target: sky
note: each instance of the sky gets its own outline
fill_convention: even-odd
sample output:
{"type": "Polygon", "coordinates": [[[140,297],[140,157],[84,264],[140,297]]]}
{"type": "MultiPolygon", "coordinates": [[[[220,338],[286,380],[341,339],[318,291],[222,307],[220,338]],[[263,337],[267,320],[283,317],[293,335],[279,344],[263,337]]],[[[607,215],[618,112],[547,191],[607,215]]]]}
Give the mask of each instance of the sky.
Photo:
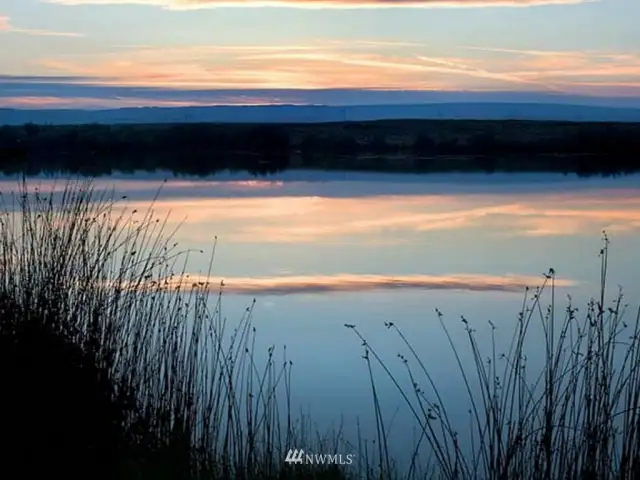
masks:
{"type": "Polygon", "coordinates": [[[638,0],[288,0],[266,1],[240,0],[0,0],[0,107],[33,108],[101,108],[127,106],[169,106],[227,104],[312,103],[319,96],[309,90],[328,90],[324,103],[354,103],[364,90],[379,103],[400,103],[409,91],[419,93],[492,92],[511,96],[514,92],[541,93],[552,98],[562,95],[594,97],[640,97],[640,31],[637,27],[640,7],[638,0]]]}

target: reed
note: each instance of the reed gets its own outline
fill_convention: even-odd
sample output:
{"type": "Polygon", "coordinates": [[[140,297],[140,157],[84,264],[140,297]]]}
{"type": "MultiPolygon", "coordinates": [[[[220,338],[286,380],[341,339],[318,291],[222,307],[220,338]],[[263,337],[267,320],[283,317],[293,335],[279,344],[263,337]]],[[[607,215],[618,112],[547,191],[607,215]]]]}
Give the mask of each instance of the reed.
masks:
{"type": "MultiPolygon", "coordinates": [[[[437,309],[436,316],[450,346],[468,399],[469,427],[465,431],[455,427],[452,416],[428,366],[399,326],[392,321],[385,326],[401,339],[407,351],[397,354],[407,378],[401,377],[354,325],[347,325],[362,341],[373,389],[374,409],[382,433],[384,420],[376,395],[377,367],[390,380],[400,394],[420,433],[413,459],[405,470],[410,478],[424,475],[417,468],[428,457],[434,461],[427,475],[447,479],[636,479],[640,473],[640,311],[627,322],[628,311],[621,290],[612,301],[607,299],[607,280],[609,241],[605,234],[601,251],[600,290],[582,313],[569,302],[564,310],[560,310],[556,296],[555,272],[550,270],[539,288],[527,292],[509,344],[504,346],[496,340],[496,326],[490,322],[492,342],[481,346],[471,322],[462,317],[460,325],[466,333],[468,351],[463,351],[454,340],[453,327],[437,309]],[[541,352],[542,361],[532,362],[535,353],[541,352]],[[465,353],[471,353],[471,364],[463,359],[465,353]]],[[[377,458],[382,470],[389,464],[388,440],[381,432],[377,458]]]]}
{"type": "MultiPolygon", "coordinates": [[[[238,322],[232,325],[221,313],[221,290],[203,280],[191,281],[185,269],[191,251],[181,251],[167,228],[167,218],[155,218],[152,205],[146,213],[130,210],[114,192],[98,192],[89,180],[72,180],[51,192],[29,190],[25,179],[13,193],[2,193],[0,220],[0,371],[2,428],[0,435],[9,449],[4,451],[3,467],[27,477],[45,464],[48,475],[60,474],[68,478],[198,479],[203,478],[296,478],[337,473],[322,467],[285,467],[283,461],[289,446],[312,448],[316,441],[291,413],[291,362],[273,347],[266,352],[255,352],[256,330],[252,323],[252,305],[238,322]]],[[[205,278],[209,278],[216,245],[213,240],[212,251],[205,278]]]]}

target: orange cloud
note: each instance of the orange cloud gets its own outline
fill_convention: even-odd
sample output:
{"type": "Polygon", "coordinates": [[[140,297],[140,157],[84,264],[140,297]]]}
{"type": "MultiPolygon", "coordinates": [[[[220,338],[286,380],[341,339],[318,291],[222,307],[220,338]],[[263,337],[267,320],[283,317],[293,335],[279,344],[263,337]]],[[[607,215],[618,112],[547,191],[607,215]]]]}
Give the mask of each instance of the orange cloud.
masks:
{"type": "MultiPolygon", "coordinates": [[[[534,287],[542,283],[542,278],[536,277],[507,275],[503,276],[479,275],[466,274],[438,276],[424,275],[366,275],[348,274],[326,275],[260,277],[236,277],[224,278],[221,283],[213,283],[211,278],[188,274],[181,277],[174,277],[160,282],[170,288],[189,288],[208,289],[214,292],[221,290],[226,293],[253,295],[273,295],[306,294],[337,292],[362,292],[380,290],[406,290],[410,289],[427,290],[457,290],[481,292],[521,292],[527,287],[534,287]]],[[[556,279],[556,287],[570,287],[578,285],[574,280],[556,279]]]]}
{"type": "Polygon", "coordinates": [[[278,6],[301,8],[337,8],[341,9],[356,8],[418,8],[441,7],[460,7],[464,8],[481,7],[527,7],[539,5],[577,4],[598,0],[45,0],[51,3],[67,5],[80,5],[84,4],[99,5],[129,4],[150,5],[175,10],[227,7],[247,7],[278,6]]]}
{"type": "Polygon", "coordinates": [[[507,88],[511,85],[521,87],[524,83],[534,87],[540,83],[505,72],[497,72],[481,60],[474,59],[433,57],[425,54],[426,47],[417,44],[367,41],[348,43],[323,41],[316,44],[292,46],[204,46],[127,49],[106,55],[81,57],[75,56],[75,60],[49,58],[38,61],[39,66],[47,69],[52,73],[100,77],[99,83],[132,86],[164,86],[184,88],[356,88],[442,90],[507,88]]]}
{"type": "Polygon", "coordinates": [[[444,57],[433,55],[428,46],[407,42],[382,42],[362,40],[353,42],[323,40],[304,45],[209,45],[161,48],[140,46],[120,49],[109,54],[40,59],[36,63],[53,75],[75,75],[95,78],[96,85],[155,86],[178,88],[238,89],[283,88],[316,89],[331,88],[418,90],[526,90],[585,93],[619,89],[621,95],[640,92],[640,55],[587,51],[550,51],[471,47],[460,48],[461,55],[444,57]]]}

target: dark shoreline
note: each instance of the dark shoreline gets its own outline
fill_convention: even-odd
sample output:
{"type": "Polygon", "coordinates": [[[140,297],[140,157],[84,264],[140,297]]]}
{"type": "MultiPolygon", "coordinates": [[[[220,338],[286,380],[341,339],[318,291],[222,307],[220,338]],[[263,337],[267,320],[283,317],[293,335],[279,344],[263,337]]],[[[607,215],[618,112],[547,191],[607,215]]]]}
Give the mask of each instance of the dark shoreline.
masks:
{"type": "Polygon", "coordinates": [[[610,175],[640,172],[640,123],[553,122],[549,121],[388,120],[382,121],[309,124],[215,124],[211,123],[112,125],[99,124],[58,126],[33,124],[0,127],[0,173],[78,173],[88,175],[101,175],[119,172],[168,170],[177,174],[208,175],[225,170],[246,171],[259,175],[287,170],[306,169],[409,173],[492,172],[552,172],[583,175],[610,175]]]}

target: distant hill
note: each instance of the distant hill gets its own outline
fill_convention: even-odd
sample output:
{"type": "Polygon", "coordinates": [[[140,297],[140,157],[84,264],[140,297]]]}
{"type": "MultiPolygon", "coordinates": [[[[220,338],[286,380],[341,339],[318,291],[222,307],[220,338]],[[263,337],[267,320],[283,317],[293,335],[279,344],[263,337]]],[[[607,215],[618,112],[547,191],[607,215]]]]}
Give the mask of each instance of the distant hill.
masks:
{"type": "Polygon", "coordinates": [[[26,123],[51,124],[57,125],[98,123],[109,124],[193,123],[200,122],[227,123],[314,123],[395,119],[453,119],[476,120],[519,120],[605,122],[640,122],[640,108],[628,108],[542,103],[442,103],[399,105],[370,105],[341,107],[336,106],[300,105],[231,106],[186,107],[149,107],[100,110],[38,110],[0,109],[0,125],[21,125],[26,123]]]}

